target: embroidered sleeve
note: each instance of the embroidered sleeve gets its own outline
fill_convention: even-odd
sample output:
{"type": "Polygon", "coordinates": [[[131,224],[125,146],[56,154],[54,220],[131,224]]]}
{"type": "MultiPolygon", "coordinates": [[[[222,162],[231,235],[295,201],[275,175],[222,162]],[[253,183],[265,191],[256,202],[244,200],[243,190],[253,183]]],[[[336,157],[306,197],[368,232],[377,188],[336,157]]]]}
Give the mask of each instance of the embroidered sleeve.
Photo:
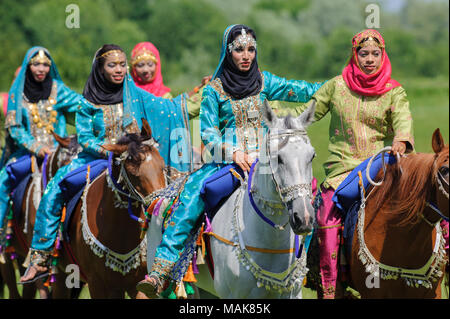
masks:
{"type": "Polygon", "coordinates": [[[330,103],[332,96],[334,92],[335,82],[332,78],[319,88],[312,97],[310,101],[306,103],[298,105],[291,105],[295,103],[282,102],[275,104],[276,112],[277,116],[285,116],[289,114],[296,116],[298,116],[306,110],[315,100],[315,110],[314,121],[318,121],[324,117],[328,113],[330,109],[330,103]]]}
{"type": "Polygon", "coordinates": [[[57,84],[58,85],[57,92],[57,102],[54,107],[55,110],[61,110],[65,112],[70,112],[68,113],[76,112],[81,100],[83,96],[67,87],[63,82],[58,81],[57,84]]]}
{"type": "Polygon", "coordinates": [[[103,139],[95,134],[93,125],[94,119],[94,113],[93,109],[83,105],[81,103],[78,107],[76,114],[76,126],[78,142],[82,146],[84,151],[96,157],[103,158],[108,156],[109,152],[101,147],[104,143],[103,139]]]}
{"type": "Polygon", "coordinates": [[[16,122],[16,111],[11,111],[7,113],[5,121],[5,127],[8,131],[11,137],[17,145],[21,145],[31,153],[37,155],[40,149],[44,146],[37,142],[33,135],[27,130],[26,130],[25,126],[20,123],[16,122]]]}
{"type": "Polygon", "coordinates": [[[266,91],[268,100],[278,100],[292,102],[298,102],[305,103],[310,100],[313,95],[323,84],[318,82],[312,83],[302,80],[289,80],[271,74],[271,73],[264,71],[264,90],[266,91]]]}
{"type": "Polygon", "coordinates": [[[394,138],[393,142],[400,141],[406,142],[407,148],[407,152],[412,152],[414,149],[414,142],[413,121],[406,92],[403,87],[397,87],[393,89],[392,96],[391,114],[392,118],[392,124],[394,132],[394,138]]]}
{"type": "Polygon", "coordinates": [[[222,154],[224,145],[228,149],[234,146],[233,142],[225,143],[222,142],[225,137],[221,133],[219,128],[220,124],[219,111],[219,103],[216,96],[215,90],[209,85],[204,88],[201,105],[200,114],[200,132],[201,138],[204,144],[214,157],[222,154]]]}

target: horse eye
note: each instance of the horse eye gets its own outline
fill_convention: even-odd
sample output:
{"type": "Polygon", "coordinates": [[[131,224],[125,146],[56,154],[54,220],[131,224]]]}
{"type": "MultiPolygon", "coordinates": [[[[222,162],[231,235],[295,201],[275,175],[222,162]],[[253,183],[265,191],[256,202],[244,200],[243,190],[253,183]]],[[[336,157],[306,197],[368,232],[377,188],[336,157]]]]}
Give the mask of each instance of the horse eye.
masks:
{"type": "Polygon", "coordinates": [[[448,166],[444,166],[439,169],[439,170],[441,174],[445,176],[446,175],[449,173],[449,168],[448,166]]]}

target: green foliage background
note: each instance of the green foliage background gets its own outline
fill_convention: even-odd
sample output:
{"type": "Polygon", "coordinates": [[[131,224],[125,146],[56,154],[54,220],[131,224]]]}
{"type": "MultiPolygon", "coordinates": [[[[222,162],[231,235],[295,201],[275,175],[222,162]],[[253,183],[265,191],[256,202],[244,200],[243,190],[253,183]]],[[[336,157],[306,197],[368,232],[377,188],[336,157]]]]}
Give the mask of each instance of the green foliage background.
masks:
{"type": "MultiPolygon", "coordinates": [[[[81,92],[90,70],[91,62],[96,50],[105,43],[115,43],[121,45],[129,54],[136,43],[143,41],[152,41],[158,48],[161,55],[164,80],[175,95],[188,90],[200,83],[201,77],[213,73],[218,62],[223,32],[229,24],[240,23],[249,25],[256,31],[258,43],[258,61],[261,68],[283,77],[316,81],[322,81],[339,74],[349,58],[352,36],[366,27],[365,20],[368,15],[365,11],[367,4],[378,4],[380,9],[380,29],[386,40],[388,53],[393,67],[392,77],[402,83],[408,93],[415,123],[416,147],[418,151],[431,151],[430,139],[434,128],[440,127],[448,142],[449,48],[449,2],[444,0],[203,0],[22,0],[0,0],[0,91],[8,91],[16,68],[20,65],[27,49],[35,45],[41,45],[49,49],[56,62],[64,82],[75,90],[81,92]],[[70,4],[77,4],[80,12],[80,28],[66,28],[66,20],[70,14],[65,8],[70,4]],[[392,11],[393,2],[403,4],[392,11]]],[[[321,165],[327,155],[327,117],[320,122],[310,127],[310,136],[318,154],[314,164],[314,173],[320,181],[323,177],[321,165]]]]}

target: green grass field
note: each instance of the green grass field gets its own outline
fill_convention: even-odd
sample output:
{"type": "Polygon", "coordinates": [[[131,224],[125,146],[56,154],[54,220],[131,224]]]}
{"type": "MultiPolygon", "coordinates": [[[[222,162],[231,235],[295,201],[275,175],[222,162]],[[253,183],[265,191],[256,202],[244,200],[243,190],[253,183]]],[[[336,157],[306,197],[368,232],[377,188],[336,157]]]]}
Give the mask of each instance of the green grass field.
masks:
{"type": "MultiPolygon", "coordinates": [[[[418,152],[432,152],[431,143],[431,138],[433,131],[439,127],[446,143],[449,142],[449,78],[437,78],[435,79],[399,79],[408,94],[409,101],[414,123],[416,150],[418,152]]],[[[329,116],[319,122],[311,125],[308,131],[312,144],[315,147],[317,155],[313,162],[313,167],[314,175],[320,183],[324,178],[322,164],[327,157],[328,133],[329,116]]],[[[313,299],[317,298],[316,292],[305,287],[303,297],[306,299],[313,299]]],[[[443,287],[443,297],[449,298],[449,289],[448,284],[443,287]]],[[[88,290],[85,288],[82,292],[80,298],[86,299],[90,298],[88,290]]],[[[8,289],[5,287],[3,297],[8,299],[8,289]]]]}

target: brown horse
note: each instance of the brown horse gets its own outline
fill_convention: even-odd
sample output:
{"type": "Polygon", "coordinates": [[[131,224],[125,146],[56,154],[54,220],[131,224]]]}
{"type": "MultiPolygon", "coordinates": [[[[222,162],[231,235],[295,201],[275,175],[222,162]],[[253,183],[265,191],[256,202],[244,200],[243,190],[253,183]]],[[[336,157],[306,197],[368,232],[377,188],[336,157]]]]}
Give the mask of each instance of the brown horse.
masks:
{"type": "MultiPolygon", "coordinates": [[[[26,268],[23,264],[27,255],[32,239],[36,213],[41,196],[42,197],[45,186],[59,168],[69,163],[72,158],[80,151],[80,146],[75,135],[63,138],[54,133],[52,134],[58,143],[57,149],[45,160],[38,166],[34,158],[32,158],[32,176],[27,184],[22,202],[20,218],[11,220],[13,231],[14,231],[11,242],[12,247],[17,259],[17,266],[22,275],[26,268]]],[[[0,264],[0,269],[3,278],[9,289],[9,294],[11,299],[17,299],[21,298],[17,288],[15,268],[11,259],[11,252],[7,256],[5,264],[0,264]]],[[[23,285],[22,298],[27,299],[35,298],[36,290],[36,286],[32,284],[23,285]]],[[[41,282],[36,282],[40,288],[41,298],[46,291],[41,282]]]]}
{"type": "MultiPolygon", "coordinates": [[[[144,199],[155,191],[167,186],[164,171],[164,161],[154,144],[151,134],[151,128],[144,119],[141,134],[128,134],[119,140],[117,144],[104,145],[104,148],[114,154],[112,162],[112,176],[106,171],[88,184],[74,211],[69,228],[69,242],[61,256],[61,265],[77,264],[81,280],[87,282],[91,298],[124,298],[126,292],[131,298],[135,298],[137,294],[136,285],[147,273],[146,257],[146,239],[140,237],[146,203],[144,199]],[[115,184],[122,180],[127,185],[118,192],[115,184]],[[125,194],[131,193],[133,205],[127,209],[128,198],[125,194]]],[[[58,278],[55,286],[64,285],[65,280],[58,278]]]]}
{"type": "Polygon", "coordinates": [[[446,255],[440,229],[440,220],[449,218],[449,145],[445,145],[440,130],[436,129],[432,137],[432,147],[435,153],[420,153],[404,156],[395,164],[387,166],[385,175],[381,169],[377,176],[377,180],[384,179],[381,185],[367,190],[365,198],[365,208],[359,211],[359,217],[353,240],[351,257],[349,262],[352,286],[360,293],[362,298],[441,298],[441,284],[445,263],[449,259],[446,255]]]}

